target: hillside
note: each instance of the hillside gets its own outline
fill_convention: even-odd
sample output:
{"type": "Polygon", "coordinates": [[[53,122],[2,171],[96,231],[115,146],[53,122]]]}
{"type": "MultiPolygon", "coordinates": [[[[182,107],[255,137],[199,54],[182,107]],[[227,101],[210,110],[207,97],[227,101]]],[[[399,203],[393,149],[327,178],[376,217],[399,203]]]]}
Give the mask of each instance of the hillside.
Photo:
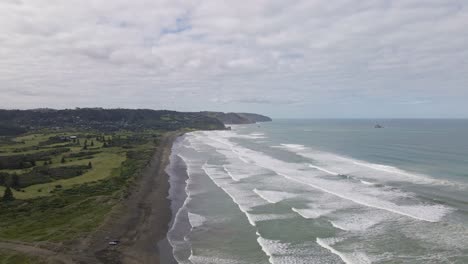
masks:
{"type": "Polygon", "coordinates": [[[44,128],[51,128],[60,129],[64,128],[83,129],[93,129],[103,131],[115,131],[123,129],[133,131],[148,129],[154,129],[170,131],[183,128],[202,129],[224,129],[224,125],[218,120],[199,113],[190,113],[161,110],[135,109],[112,109],[90,108],[81,108],[76,109],[57,110],[49,109],[23,110],[0,110],[0,119],[2,122],[0,125],[0,136],[5,135],[17,135],[29,131],[44,128]]]}
{"type": "Polygon", "coordinates": [[[271,122],[272,120],[271,118],[263,115],[251,113],[238,113],[236,114],[247,119],[254,123],[263,122],[271,122]]]}
{"type": "Polygon", "coordinates": [[[272,121],[272,119],[266,116],[250,113],[232,113],[214,112],[207,111],[203,112],[199,112],[202,114],[208,117],[216,118],[220,121],[225,124],[251,124],[259,122],[267,122],[272,121]]]}

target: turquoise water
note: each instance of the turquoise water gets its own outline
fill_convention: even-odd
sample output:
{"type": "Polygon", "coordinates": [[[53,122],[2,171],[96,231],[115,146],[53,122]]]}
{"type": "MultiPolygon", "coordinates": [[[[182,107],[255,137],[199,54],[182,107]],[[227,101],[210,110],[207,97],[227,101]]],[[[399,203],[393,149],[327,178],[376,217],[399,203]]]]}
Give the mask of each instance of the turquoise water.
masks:
{"type": "Polygon", "coordinates": [[[231,131],[194,132],[186,135],[175,144],[168,171],[174,181],[171,185],[176,214],[168,239],[174,250],[174,255],[179,263],[468,263],[468,120],[378,120],[384,129],[374,129],[375,120],[278,120],[273,122],[254,125],[234,126],[231,131]],[[182,185],[187,195],[176,196],[182,185]],[[183,173],[188,183],[179,180],[183,173]]]}

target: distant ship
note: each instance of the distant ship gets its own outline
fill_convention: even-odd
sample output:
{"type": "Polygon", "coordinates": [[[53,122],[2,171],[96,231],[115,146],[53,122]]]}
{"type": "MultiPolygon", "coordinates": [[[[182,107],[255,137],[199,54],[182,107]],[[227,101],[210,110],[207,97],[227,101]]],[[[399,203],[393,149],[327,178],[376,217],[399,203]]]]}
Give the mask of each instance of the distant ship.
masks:
{"type": "Polygon", "coordinates": [[[384,127],[379,124],[377,124],[373,127],[376,128],[382,128],[384,127]]]}

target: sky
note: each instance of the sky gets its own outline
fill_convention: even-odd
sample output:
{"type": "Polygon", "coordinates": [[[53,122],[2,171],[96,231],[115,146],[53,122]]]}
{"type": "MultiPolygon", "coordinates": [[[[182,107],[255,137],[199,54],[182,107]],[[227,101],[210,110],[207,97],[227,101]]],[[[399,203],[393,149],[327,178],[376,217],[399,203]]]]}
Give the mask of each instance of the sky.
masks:
{"type": "Polygon", "coordinates": [[[90,107],[167,109],[182,111],[212,110],[262,113],[277,118],[468,118],[468,0],[249,0],[1,0],[0,5],[0,107],[9,109],[90,107]]]}

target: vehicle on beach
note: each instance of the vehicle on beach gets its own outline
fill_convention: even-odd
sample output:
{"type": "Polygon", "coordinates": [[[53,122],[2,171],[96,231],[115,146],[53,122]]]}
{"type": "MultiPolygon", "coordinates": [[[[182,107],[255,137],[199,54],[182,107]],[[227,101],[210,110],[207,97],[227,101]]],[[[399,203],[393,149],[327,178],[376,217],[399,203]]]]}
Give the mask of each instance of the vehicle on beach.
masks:
{"type": "Polygon", "coordinates": [[[108,243],[108,244],[112,246],[118,245],[120,242],[119,240],[113,240],[108,243]]]}

